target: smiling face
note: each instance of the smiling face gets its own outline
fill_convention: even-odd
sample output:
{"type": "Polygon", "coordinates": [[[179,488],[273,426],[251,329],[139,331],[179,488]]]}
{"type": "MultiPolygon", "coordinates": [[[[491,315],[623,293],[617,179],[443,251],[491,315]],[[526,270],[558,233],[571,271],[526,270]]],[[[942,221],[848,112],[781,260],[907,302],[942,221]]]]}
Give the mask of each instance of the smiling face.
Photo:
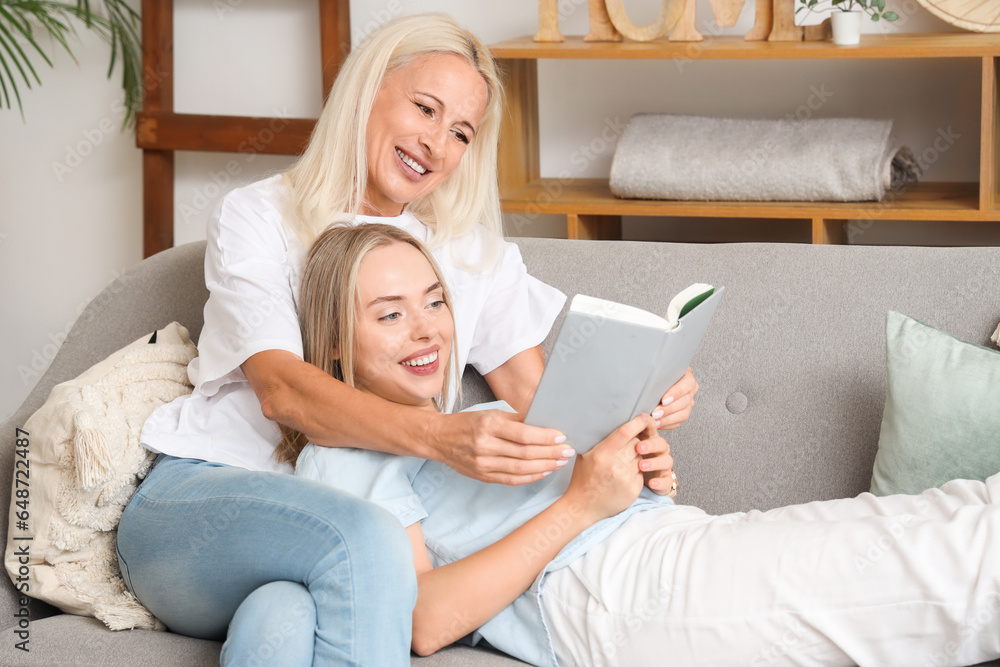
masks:
{"type": "Polygon", "coordinates": [[[475,134],[486,108],[488,94],[485,79],[463,58],[454,54],[427,54],[419,57],[386,75],[369,117],[366,137],[368,169],[365,215],[398,216],[405,205],[431,192],[455,170],[475,134]]]}
{"type": "Polygon", "coordinates": [[[369,251],[361,261],[358,276],[358,294],[355,336],[356,345],[354,363],[355,387],[398,403],[434,409],[433,399],[441,394],[449,361],[454,331],[452,315],[444,300],[444,291],[435,272],[421,252],[409,244],[394,243],[369,251]]]}

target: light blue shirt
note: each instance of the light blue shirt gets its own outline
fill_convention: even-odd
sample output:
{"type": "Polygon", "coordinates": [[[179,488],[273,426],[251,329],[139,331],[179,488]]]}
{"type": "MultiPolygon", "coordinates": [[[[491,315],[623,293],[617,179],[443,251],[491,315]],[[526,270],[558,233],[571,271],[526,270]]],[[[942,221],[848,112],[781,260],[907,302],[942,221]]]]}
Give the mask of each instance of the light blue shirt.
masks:
{"type": "MultiPolygon", "coordinates": [[[[464,476],[441,463],[365,450],[309,446],[305,448],[296,465],[296,474],[323,482],[373,501],[396,515],[405,527],[422,519],[422,530],[432,563],[436,567],[464,558],[501,539],[556,501],[565,492],[571,477],[572,464],[538,482],[517,486],[484,483],[464,476]]],[[[594,524],[565,546],[537,577],[530,588],[466,639],[474,645],[483,639],[495,648],[532,664],[556,667],[557,661],[542,613],[541,597],[546,574],[566,566],[606,539],[630,516],[640,511],[674,503],[670,498],[658,496],[644,488],[636,502],[622,513],[594,524]]],[[[499,401],[468,409],[502,409],[512,411],[506,403],[499,401]]]]}

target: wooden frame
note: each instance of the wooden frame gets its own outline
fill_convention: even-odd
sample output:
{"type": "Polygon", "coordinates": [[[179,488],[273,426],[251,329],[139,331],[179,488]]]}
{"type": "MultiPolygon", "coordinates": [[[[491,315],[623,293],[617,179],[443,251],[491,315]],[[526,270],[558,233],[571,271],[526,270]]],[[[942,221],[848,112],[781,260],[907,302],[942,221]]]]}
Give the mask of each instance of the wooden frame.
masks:
{"type": "MultiPolygon", "coordinates": [[[[252,151],[271,154],[294,155],[300,153],[308,141],[316,119],[284,119],[257,117],[180,114],[174,112],[173,25],[173,0],[142,0],[143,69],[146,85],[142,111],[137,116],[136,145],[143,150],[143,256],[147,257],[172,246],[174,241],[174,150],[237,152],[252,151]],[[254,142],[253,138],[270,131],[275,138],[265,143],[254,142]],[[281,133],[271,131],[275,123],[281,123],[281,133]]],[[[336,0],[319,0],[319,14],[323,96],[328,94],[344,58],[351,48],[349,2],[336,0]]]]}

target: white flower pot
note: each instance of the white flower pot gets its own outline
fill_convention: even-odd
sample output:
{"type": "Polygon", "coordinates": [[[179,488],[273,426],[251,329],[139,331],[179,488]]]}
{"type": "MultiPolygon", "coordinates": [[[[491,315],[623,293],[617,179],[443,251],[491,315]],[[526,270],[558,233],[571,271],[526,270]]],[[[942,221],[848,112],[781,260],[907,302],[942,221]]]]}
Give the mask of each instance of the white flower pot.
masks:
{"type": "Polygon", "coordinates": [[[836,10],[831,13],[832,21],[833,40],[836,45],[856,45],[860,42],[861,22],[863,13],[859,11],[851,11],[847,12],[836,10]]]}

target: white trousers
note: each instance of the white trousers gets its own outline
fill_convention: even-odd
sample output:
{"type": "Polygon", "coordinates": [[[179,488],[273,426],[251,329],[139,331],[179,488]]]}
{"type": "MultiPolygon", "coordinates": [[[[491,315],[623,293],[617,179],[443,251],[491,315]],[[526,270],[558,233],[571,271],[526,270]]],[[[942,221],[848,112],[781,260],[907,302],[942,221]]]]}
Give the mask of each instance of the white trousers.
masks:
{"type": "Polygon", "coordinates": [[[679,506],[651,510],[634,515],[609,540],[569,566],[550,575],[543,590],[543,607],[561,665],[650,667],[810,665],[895,665],[913,667],[974,664],[1000,656],[1000,503],[1000,473],[983,482],[958,480],[916,496],[877,497],[866,493],[855,498],[810,503],[767,511],[710,516],[695,507],[679,506]]]}

